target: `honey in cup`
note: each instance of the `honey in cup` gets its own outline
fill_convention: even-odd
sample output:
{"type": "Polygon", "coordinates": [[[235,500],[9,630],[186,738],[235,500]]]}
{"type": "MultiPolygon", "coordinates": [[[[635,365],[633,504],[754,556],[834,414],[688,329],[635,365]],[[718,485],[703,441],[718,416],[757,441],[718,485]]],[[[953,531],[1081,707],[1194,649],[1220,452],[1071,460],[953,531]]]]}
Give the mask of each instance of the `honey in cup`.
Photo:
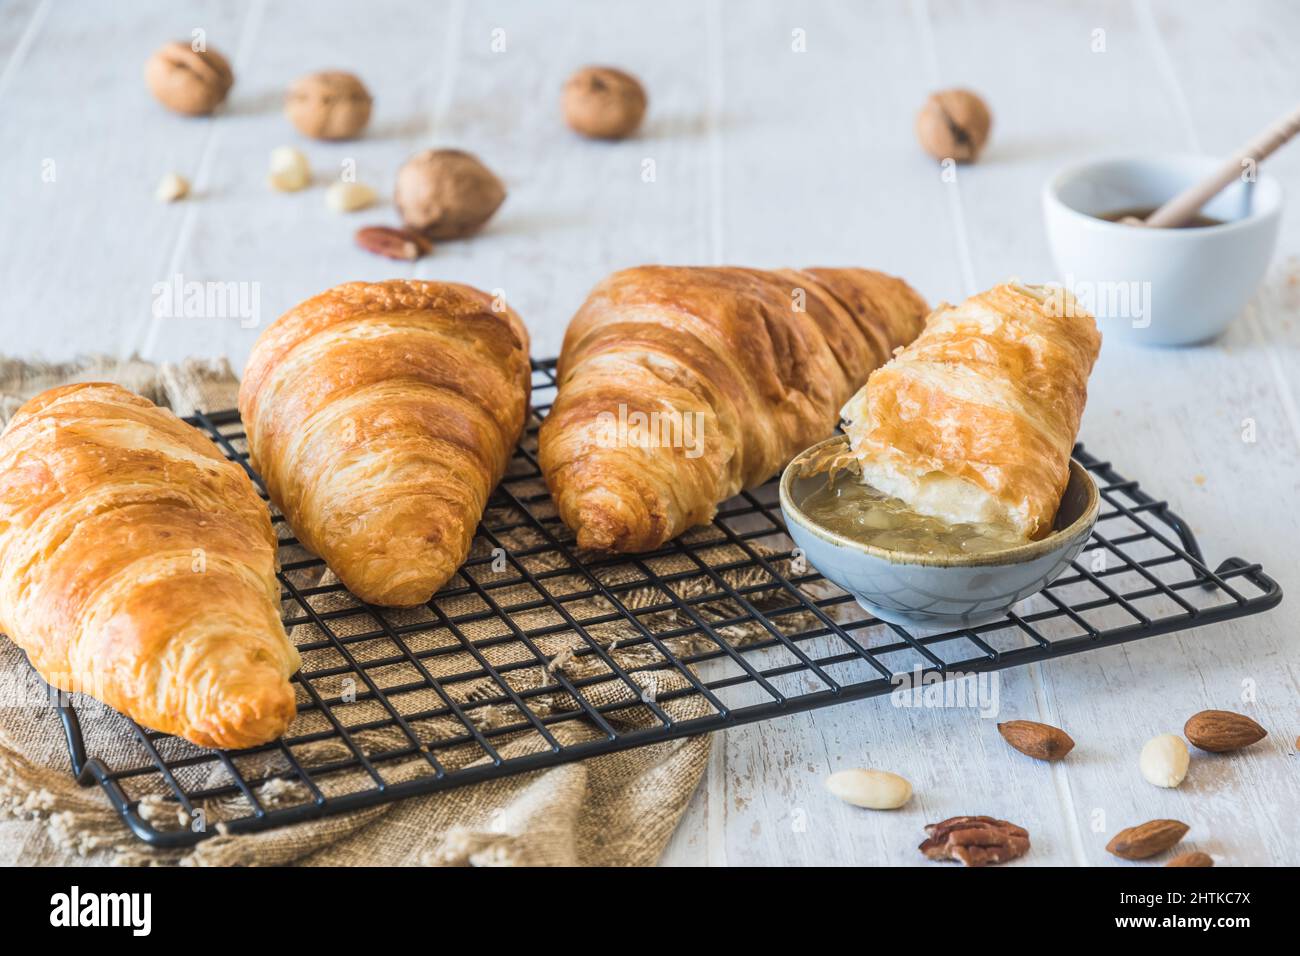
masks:
{"type": "MultiPolygon", "coordinates": [[[[1103,214],[1095,217],[1105,221],[1120,223],[1129,217],[1144,220],[1156,211],[1160,207],[1150,206],[1126,208],[1103,214]]],[[[1223,225],[1227,221],[1206,216],[1199,213],[1190,220],[1175,228],[1202,228],[1223,225]]]]}
{"type": "Polygon", "coordinates": [[[901,500],[887,495],[853,477],[840,476],[828,480],[813,491],[799,504],[802,511],[819,525],[853,541],[886,550],[936,557],[955,557],[989,553],[1025,544],[1025,539],[1011,528],[982,523],[950,524],[938,518],[915,513],[901,500]]]}

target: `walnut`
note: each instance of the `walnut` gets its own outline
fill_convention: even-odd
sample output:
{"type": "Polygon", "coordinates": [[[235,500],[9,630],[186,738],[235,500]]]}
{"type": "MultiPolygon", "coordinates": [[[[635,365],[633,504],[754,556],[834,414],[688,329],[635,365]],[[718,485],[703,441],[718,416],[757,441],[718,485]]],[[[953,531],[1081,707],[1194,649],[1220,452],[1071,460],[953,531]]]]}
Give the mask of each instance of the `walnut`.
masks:
{"type": "Polygon", "coordinates": [[[178,41],[166,44],[155,52],[146,63],[145,72],[146,81],[155,98],[167,108],[185,115],[208,115],[224,101],[234,81],[232,70],[227,59],[214,49],[195,51],[188,42],[178,41]]]}
{"type": "Polygon", "coordinates": [[[968,866],[974,867],[1006,862],[1024,855],[1029,849],[1029,836],[1026,830],[1012,823],[985,816],[959,816],[924,827],[929,838],[918,847],[926,857],[933,860],[957,860],[968,866]]]}
{"type": "Polygon", "coordinates": [[[491,217],[505,199],[506,191],[500,179],[472,155],[458,149],[425,150],[414,155],[402,166],[397,175],[394,201],[406,225],[433,239],[453,239],[472,234],[491,217]]]}
{"type": "Polygon", "coordinates": [[[575,131],[587,137],[601,139],[622,139],[634,133],[641,123],[647,108],[647,96],[641,84],[635,77],[612,67],[588,66],[574,73],[565,84],[562,96],[562,105],[566,122],[575,131]]]}
{"type": "Polygon", "coordinates": [[[951,158],[960,163],[974,162],[987,141],[991,125],[991,115],[985,102],[976,94],[968,90],[954,89],[932,94],[917,115],[915,128],[920,145],[933,157],[940,160],[951,158]]]}
{"type": "Polygon", "coordinates": [[[357,137],[367,125],[371,113],[372,97],[359,78],[349,72],[327,71],[301,77],[290,88],[286,101],[286,114],[295,127],[306,136],[323,140],[345,140],[357,137]]]}

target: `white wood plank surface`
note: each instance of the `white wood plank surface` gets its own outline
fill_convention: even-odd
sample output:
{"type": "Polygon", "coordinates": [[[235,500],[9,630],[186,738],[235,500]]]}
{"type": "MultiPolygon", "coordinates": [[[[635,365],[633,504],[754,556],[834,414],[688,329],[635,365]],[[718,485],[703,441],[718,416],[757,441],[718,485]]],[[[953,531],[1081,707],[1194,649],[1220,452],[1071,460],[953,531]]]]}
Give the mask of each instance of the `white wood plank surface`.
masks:
{"type": "MultiPolygon", "coordinates": [[[[1056,167],[1099,152],[1226,152],[1300,98],[1300,6],[1280,0],[1225,5],[1206,0],[819,2],[464,2],[341,2],[145,2],[114,4],[9,0],[0,24],[0,353],[59,358],[92,351],[150,356],[224,355],[240,366],[261,328],[294,303],[341,281],[416,274],[501,289],[530,325],[536,356],[556,354],[569,315],[603,274],[639,262],[871,266],[904,275],[932,301],[953,300],[1007,278],[1055,279],[1043,229],[1038,190],[1056,167]],[[388,197],[395,171],[409,153],[433,145],[472,150],[505,179],[510,197],[484,232],[409,266],[372,258],[351,245],[358,225],[397,219],[388,197]],[[174,118],[151,101],[140,74],[150,50],[197,27],[233,60],[237,81],[228,106],[212,120],[174,118]],[[590,61],[619,64],[643,78],[652,102],[643,134],[623,144],[586,143],[558,119],[558,90],[569,71],[590,61]],[[377,98],[371,131],[355,144],[303,141],[281,115],[282,91],[298,74],[327,67],[359,72],[377,98]],[[994,111],[993,138],[983,160],[947,182],[914,143],[912,116],[930,89],[960,85],[980,90],[994,111]],[[342,218],[324,208],[322,188],[281,196],[265,187],[267,153],[285,143],[305,149],[323,185],[348,161],[384,198],[379,208],[342,218]],[[174,277],[257,284],[261,322],[248,329],[232,318],[153,319],[152,287],[174,277]],[[156,180],[173,169],[194,181],[195,196],[169,207],[152,200],[156,180]]],[[[1079,744],[1066,763],[1044,766],[1012,752],[978,711],[956,708],[901,709],[882,698],[735,729],[717,737],[710,769],[664,859],[665,864],[918,864],[923,824],[968,811],[1006,816],[1032,831],[1030,864],[1115,865],[1102,848],[1118,828],[1162,815],[1193,823],[1189,844],[1230,864],[1300,864],[1300,784],[1294,743],[1300,731],[1300,516],[1300,220],[1288,210],[1269,280],[1223,340],[1198,349],[1149,351],[1108,343],[1093,379],[1081,439],[1188,517],[1212,566],[1232,554],[1261,562],[1291,596],[1270,614],[1001,673],[998,719],[1035,718],[1065,726],[1079,744]],[[1136,772],[1141,743],[1211,706],[1250,713],[1271,731],[1266,742],[1231,758],[1196,755],[1187,783],[1176,792],[1153,789],[1136,772]],[[824,793],[825,775],[851,765],[889,768],[913,780],[916,800],[893,815],[855,811],[824,793]],[[1254,421],[1258,441],[1242,441],[1243,421],[1254,421]]],[[[1300,181],[1300,144],[1267,162],[1288,189],[1300,181]]]]}

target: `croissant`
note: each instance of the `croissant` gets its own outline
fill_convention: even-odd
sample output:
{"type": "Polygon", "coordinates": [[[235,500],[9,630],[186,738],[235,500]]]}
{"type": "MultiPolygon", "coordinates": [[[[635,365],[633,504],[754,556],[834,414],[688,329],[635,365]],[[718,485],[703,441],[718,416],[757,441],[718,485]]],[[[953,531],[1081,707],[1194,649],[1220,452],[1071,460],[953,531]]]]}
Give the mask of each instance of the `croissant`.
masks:
{"type": "Polygon", "coordinates": [[[926,309],[925,301],[900,279],[862,269],[757,270],[738,268],[642,267],[614,273],[595,288],[568,326],[557,370],[558,395],[540,430],[539,461],[562,520],[575,531],[579,547],[618,552],[651,551],[688,528],[711,520],[720,502],[767,479],[799,451],[834,432],[839,407],[892,352],[918,334],[926,309]]]}
{"type": "Polygon", "coordinates": [[[1064,289],[1026,286],[1010,282],[970,298],[958,307],[943,305],[930,316],[920,337],[876,373],[842,410],[850,446],[861,467],[863,481],[907,503],[915,511],[954,523],[989,523],[1011,528],[1029,540],[1049,534],[1068,479],[1069,461],[1086,402],[1088,380],[1102,342],[1095,321],[1064,289]]]}
{"type": "Polygon", "coordinates": [[[447,283],[394,280],[340,285],[297,306],[268,327],[254,346],[241,386],[239,404],[249,443],[251,463],[300,541],[324,560],[348,589],[367,602],[395,607],[426,603],[465,560],[490,493],[503,474],[526,420],[531,376],[527,331],[516,314],[475,288],[447,283]]]}
{"type": "Polygon", "coordinates": [[[276,739],[296,716],[289,678],[299,667],[298,653],[288,640],[280,620],[280,590],[275,576],[277,547],[268,511],[241,467],[221,456],[209,440],[165,410],[112,384],[77,384],[49,390],[20,407],[0,438],[0,628],[20,646],[43,679],[62,690],[86,692],[154,730],[179,735],[201,746],[244,748],[276,739]]]}

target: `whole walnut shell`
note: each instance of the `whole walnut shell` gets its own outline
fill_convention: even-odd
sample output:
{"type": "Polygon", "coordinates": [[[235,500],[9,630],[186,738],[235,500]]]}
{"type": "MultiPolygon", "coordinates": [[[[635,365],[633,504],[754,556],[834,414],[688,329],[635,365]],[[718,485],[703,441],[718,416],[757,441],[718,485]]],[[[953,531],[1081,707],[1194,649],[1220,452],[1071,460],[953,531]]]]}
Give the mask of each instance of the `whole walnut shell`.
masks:
{"type": "Polygon", "coordinates": [[[234,80],[230,65],[226,58],[214,49],[195,51],[188,42],[176,41],[165,44],[155,52],[146,63],[145,72],[146,81],[154,97],[164,106],[180,114],[196,116],[209,114],[225,100],[234,80]]]}
{"type": "Polygon", "coordinates": [[[916,117],[916,134],[921,145],[932,157],[941,160],[950,158],[962,163],[974,162],[987,141],[991,126],[991,114],[983,99],[970,90],[955,89],[932,93],[916,117]]]}
{"type": "Polygon", "coordinates": [[[575,131],[590,138],[607,139],[621,139],[631,135],[640,125],[647,109],[647,96],[640,82],[633,76],[612,67],[590,66],[577,71],[566,81],[562,96],[562,106],[566,122],[575,131]]]}
{"type": "Polygon", "coordinates": [[[414,155],[402,166],[397,175],[394,201],[406,225],[433,239],[452,239],[469,235],[481,227],[505,200],[506,190],[500,179],[471,154],[455,149],[425,150],[414,155]]]}
{"type": "Polygon", "coordinates": [[[297,80],[290,89],[286,101],[286,114],[295,127],[306,136],[323,140],[345,140],[357,137],[368,123],[371,113],[372,97],[359,78],[350,73],[339,71],[327,71],[307,75],[297,80]]]}

